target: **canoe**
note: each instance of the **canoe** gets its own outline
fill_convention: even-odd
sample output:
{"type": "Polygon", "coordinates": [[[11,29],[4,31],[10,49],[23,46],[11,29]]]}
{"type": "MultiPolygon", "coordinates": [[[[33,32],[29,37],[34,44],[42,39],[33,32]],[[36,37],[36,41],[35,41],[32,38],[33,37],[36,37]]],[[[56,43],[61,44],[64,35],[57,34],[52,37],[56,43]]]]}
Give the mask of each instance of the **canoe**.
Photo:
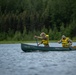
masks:
{"type": "Polygon", "coordinates": [[[68,48],[58,47],[48,47],[38,46],[26,44],[21,43],[21,49],[25,52],[40,51],[69,51],[76,50],[72,47],[68,48]]]}

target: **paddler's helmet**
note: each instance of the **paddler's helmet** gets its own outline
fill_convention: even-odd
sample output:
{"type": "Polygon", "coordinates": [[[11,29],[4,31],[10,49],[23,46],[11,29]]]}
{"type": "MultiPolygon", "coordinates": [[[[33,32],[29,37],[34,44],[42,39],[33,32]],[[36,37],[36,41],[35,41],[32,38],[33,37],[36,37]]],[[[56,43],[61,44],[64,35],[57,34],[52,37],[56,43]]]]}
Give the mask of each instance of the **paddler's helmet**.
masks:
{"type": "Polygon", "coordinates": [[[62,38],[66,38],[66,36],[64,35],[62,35],[62,38]]]}
{"type": "Polygon", "coordinates": [[[46,35],[43,31],[40,35],[41,36],[45,36],[46,35]]]}

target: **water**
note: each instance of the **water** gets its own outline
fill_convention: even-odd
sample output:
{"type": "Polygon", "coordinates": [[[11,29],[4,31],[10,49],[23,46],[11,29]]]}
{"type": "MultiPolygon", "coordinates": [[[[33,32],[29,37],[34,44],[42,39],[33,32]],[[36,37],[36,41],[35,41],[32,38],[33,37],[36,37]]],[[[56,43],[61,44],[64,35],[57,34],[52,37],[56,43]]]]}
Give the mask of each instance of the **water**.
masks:
{"type": "MultiPolygon", "coordinates": [[[[56,52],[58,51],[54,52],[56,51],[52,52],[54,51],[44,52],[26,52],[26,53],[22,51],[20,46],[22,45],[18,44],[0,44],[0,75],[76,75],[76,51],[66,51],[62,52],[64,51],[56,52]]],[[[53,43],[49,44],[52,46],[61,46],[61,44],[53,43]]],[[[73,44],[74,45],[76,45],[75,41],[73,44]]],[[[33,44],[36,45],[34,42],[33,44]]],[[[33,43],[29,43],[31,44],[33,43]]]]}

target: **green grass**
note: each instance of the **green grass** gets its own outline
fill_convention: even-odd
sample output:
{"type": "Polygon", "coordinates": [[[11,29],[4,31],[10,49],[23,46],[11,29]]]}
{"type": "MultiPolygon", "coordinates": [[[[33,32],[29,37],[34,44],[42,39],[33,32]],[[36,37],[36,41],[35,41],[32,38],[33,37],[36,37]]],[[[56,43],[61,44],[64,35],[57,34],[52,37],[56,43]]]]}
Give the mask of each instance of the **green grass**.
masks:
{"type": "MultiPolygon", "coordinates": [[[[36,43],[36,41],[0,41],[0,44],[13,44],[24,43],[36,43]]],[[[57,40],[53,40],[49,41],[50,43],[53,42],[57,42],[57,40]]],[[[38,42],[40,42],[39,40],[38,42]]]]}
{"type": "Polygon", "coordinates": [[[34,43],[36,41],[0,41],[0,44],[10,44],[14,43],[12,44],[24,43],[32,43],[30,42],[34,43]]]}
{"type": "MultiPolygon", "coordinates": [[[[0,44],[13,44],[26,43],[36,43],[36,41],[0,41],[0,44]]],[[[49,43],[57,42],[59,40],[50,40],[49,43]]],[[[73,42],[76,42],[76,40],[73,40],[73,42]]],[[[40,42],[39,40],[38,42],[40,42]]]]}

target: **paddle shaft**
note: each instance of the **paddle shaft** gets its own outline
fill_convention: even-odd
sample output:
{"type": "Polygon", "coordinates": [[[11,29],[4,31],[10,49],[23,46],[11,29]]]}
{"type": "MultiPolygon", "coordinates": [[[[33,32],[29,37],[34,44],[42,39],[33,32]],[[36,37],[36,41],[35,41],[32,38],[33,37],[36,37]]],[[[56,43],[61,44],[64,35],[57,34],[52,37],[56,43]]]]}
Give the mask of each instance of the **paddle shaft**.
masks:
{"type": "Polygon", "coordinates": [[[36,42],[38,47],[38,41],[36,37],[36,42]]]}

